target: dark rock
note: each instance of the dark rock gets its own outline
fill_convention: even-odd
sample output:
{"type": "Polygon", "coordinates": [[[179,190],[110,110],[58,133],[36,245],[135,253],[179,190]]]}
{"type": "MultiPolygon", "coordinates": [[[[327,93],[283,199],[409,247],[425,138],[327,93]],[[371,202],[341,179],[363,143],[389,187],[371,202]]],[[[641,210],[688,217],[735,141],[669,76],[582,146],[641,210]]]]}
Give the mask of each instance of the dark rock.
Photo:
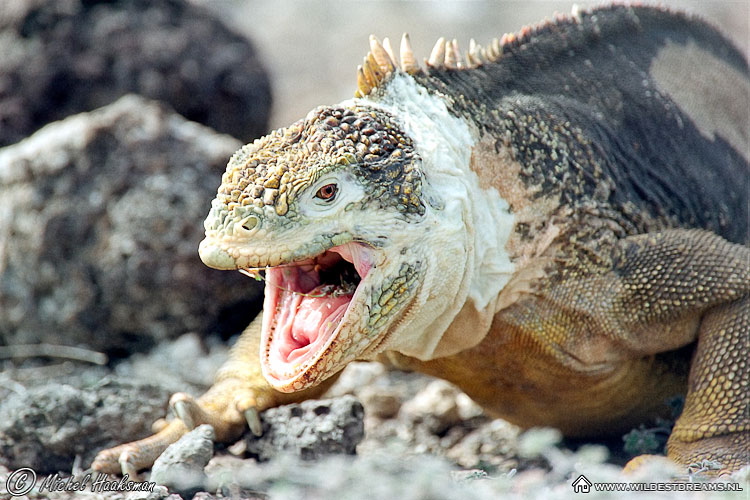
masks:
{"type": "Polygon", "coordinates": [[[270,87],[267,74],[248,39],[234,33],[207,11],[182,0],[15,0],[0,3],[0,118],[0,146],[17,142],[45,124],[73,114],[107,105],[126,93],[137,93],[150,98],[167,102],[183,116],[246,141],[265,133],[271,104],[270,87]]]}
{"type": "Polygon", "coordinates": [[[172,491],[178,492],[181,496],[189,498],[202,488],[206,481],[206,476],[203,470],[213,456],[214,448],[215,433],[212,426],[205,424],[197,427],[182,437],[176,442],[169,446],[159,457],[153,465],[150,480],[167,487],[172,491]]]}
{"type": "Polygon", "coordinates": [[[306,459],[315,459],[328,454],[354,454],[356,446],[364,437],[364,426],[363,421],[364,411],[360,402],[354,396],[344,396],[339,398],[323,400],[312,400],[269,409],[261,413],[261,420],[263,427],[263,435],[259,438],[249,434],[246,440],[248,454],[260,460],[267,460],[280,453],[287,453],[306,459]]]}
{"type": "Polygon", "coordinates": [[[31,388],[23,394],[12,394],[0,401],[0,464],[13,469],[29,466],[39,474],[70,470],[75,456],[80,455],[83,463],[89,464],[98,450],[117,445],[128,439],[139,439],[150,434],[152,422],[165,414],[168,395],[163,389],[151,385],[137,384],[106,378],[96,384],[88,387],[77,388],[66,384],[51,383],[31,388]]]}
{"type": "Polygon", "coordinates": [[[129,95],[107,107],[51,124],[20,143],[0,150],[0,344],[47,343],[86,346],[115,355],[146,349],[158,341],[192,331],[203,333],[211,328],[240,330],[255,315],[248,307],[261,297],[262,291],[256,282],[238,274],[208,269],[200,260],[196,251],[203,236],[202,224],[229,156],[241,144],[233,139],[186,120],[161,105],[129,95]],[[231,308],[243,311],[244,323],[217,325],[231,308]]]}

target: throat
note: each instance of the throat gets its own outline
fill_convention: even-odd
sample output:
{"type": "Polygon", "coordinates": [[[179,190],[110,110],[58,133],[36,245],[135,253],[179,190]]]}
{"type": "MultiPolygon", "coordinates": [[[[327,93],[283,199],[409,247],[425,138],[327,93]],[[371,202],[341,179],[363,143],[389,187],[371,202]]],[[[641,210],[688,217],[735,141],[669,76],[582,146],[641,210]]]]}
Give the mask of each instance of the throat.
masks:
{"type": "Polygon", "coordinates": [[[330,290],[331,285],[323,285],[315,288],[305,295],[297,293],[282,291],[278,306],[275,324],[273,352],[277,355],[275,361],[283,364],[297,362],[307,354],[317,351],[332,334],[340,323],[352,298],[352,294],[339,293],[330,290]]]}
{"type": "Polygon", "coordinates": [[[288,380],[307,369],[323,353],[342,326],[352,303],[363,274],[369,272],[370,260],[367,251],[350,244],[339,247],[335,247],[314,258],[272,268],[267,268],[262,339],[262,356],[265,372],[278,380],[288,380]]]}

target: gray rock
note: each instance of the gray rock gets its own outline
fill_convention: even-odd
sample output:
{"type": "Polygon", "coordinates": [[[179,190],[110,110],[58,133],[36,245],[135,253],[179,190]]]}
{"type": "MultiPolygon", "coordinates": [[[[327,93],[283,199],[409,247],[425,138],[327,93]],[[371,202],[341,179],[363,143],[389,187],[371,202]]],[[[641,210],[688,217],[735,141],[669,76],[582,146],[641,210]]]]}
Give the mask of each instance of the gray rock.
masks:
{"type": "Polygon", "coordinates": [[[471,481],[479,479],[486,479],[490,477],[487,472],[481,469],[471,469],[469,470],[451,471],[451,477],[456,481],[460,482],[467,481],[471,481]]]}
{"type": "Polygon", "coordinates": [[[213,456],[214,448],[215,433],[212,426],[205,424],[197,427],[182,437],[176,442],[169,446],[155,462],[152,468],[150,479],[158,484],[163,485],[185,497],[190,497],[202,488],[206,481],[206,476],[203,470],[213,456]]]}
{"type": "Polygon", "coordinates": [[[247,452],[259,460],[267,460],[281,453],[286,453],[310,460],[329,454],[354,454],[356,445],[362,440],[364,433],[363,415],[364,411],[359,401],[351,395],[338,398],[323,400],[312,400],[269,409],[261,413],[261,420],[263,427],[263,434],[259,439],[251,434],[246,439],[247,452]]]}
{"type": "Polygon", "coordinates": [[[171,393],[180,392],[187,392],[198,395],[206,391],[212,384],[219,368],[227,361],[229,354],[229,343],[223,342],[216,337],[201,338],[196,333],[189,333],[170,341],[161,342],[158,346],[146,353],[137,353],[117,364],[113,372],[121,377],[146,381],[158,380],[160,386],[168,388],[171,393]]]}
{"type": "MultiPolygon", "coordinates": [[[[149,492],[144,498],[144,492],[130,492],[126,494],[124,500],[184,500],[179,494],[170,494],[167,488],[163,486],[156,485],[151,492],[149,492]]],[[[115,500],[111,498],[114,495],[108,495],[110,499],[115,500]]],[[[94,498],[89,500],[95,500],[94,498]]]]}
{"type": "Polygon", "coordinates": [[[458,397],[462,394],[454,385],[442,380],[435,380],[430,383],[412,399],[403,404],[400,411],[407,420],[418,423],[423,423],[433,434],[440,434],[462,421],[458,397]]]}
{"type": "Polygon", "coordinates": [[[165,414],[168,395],[164,390],[155,386],[131,383],[107,377],[93,386],[78,388],[66,384],[52,383],[31,388],[24,394],[12,394],[0,400],[0,464],[10,468],[30,467],[39,474],[70,470],[75,456],[80,455],[83,463],[89,464],[98,450],[119,444],[126,440],[138,439],[149,435],[151,423],[165,414]]]}
{"type": "MultiPolygon", "coordinates": [[[[287,455],[283,455],[259,464],[246,460],[244,466],[231,466],[231,478],[234,488],[225,484],[221,489],[229,492],[240,490],[263,492],[268,496],[260,496],[275,500],[372,499],[376,500],[413,499],[447,500],[468,498],[485,500],[507,497],[507,492],[497,487],[490,481],[454,481],[451,476],[451,466],[447,461],[431,456],[409,457],[382,453],[365,456],[330,455],[311,461],[287,455]]],[[[221,467],[215,467],[212,475],[221,475],[221,467]]]]}
{"type": "Polygon", "coordinates": [[[208,269],[198,258],[197,247],[203,236],[202,224],[228,158],[240,144],[235,140],[182,118],[162,105],[133,96],[126,96],[113,104],[90,113],[84,113],[50,125],[16,145],[0,149],[0,344],[48,343],[85,346],[116,355],[148,348],[158,341],[192,331],[203,333],[211,328],[233,332],[246,325],[260,306],[261,287],[245,276],[208,269]]]}
{"type": "Polygon", "coordinates": [[[464,469],[483,468],[493,472],[507,472],[520,466],[537,465],[519,457],[517,443],[520,429],[500,419],[492,420],[465,394],[447,382],[423,375],[383,369],[372,363],[351,363],[328,394],[353,393],[361,400],[365,410],[365,437],[357,447],[357,455],[362,457],[385,452],[393,456],[430,454],[444,457],[464,469]],[[399,410],[394,419],[393,410],[399,410]]]}
{"type": "Polygon", "coordinates": [[[402,396],[397,390],[369,386],[364,387],[360,391],[360,395],[362,403],[368,417],[375,417],[381,419],[390,419],[395,417],[398,413],[401,407],[402,401],[402,396]]]}
{"type": "Polygon", "coordinates": [[[271,104],[270,86],[267,74],[249,41],[231,31],[208,11],[183,0],[15,0],[0,2],[0,117],[0,146],[13,143],[27,136],[43,125],[70,115],[107,105],[126,93],[134,93],[167,102],[183,116],[246,141],[265,133],[271,104]]]}
{"type": "Polygon", "coordinates": [[[461,467],[474,468],[482,467],[505,472],[517,467],[519,463],[518,451],[516,445],[520,432],[519,428],[501,419],[497,419],[481,424],[478,428],[460,436],[456,443],[446,449],[445,456],[451,459],[461,467]]]}
{"type": "Polygon", "coordinates": [[[199,493],[194,496],[193,500],[201,499],[210,500],[217,498],[230,498],[234,500],[267,500],[269,496],[257,490],[258,484],[243,480],[249,472],[251,478],[258,472],[260,465],[253,459],[244,459],[231,455],[215,455],[203,470],[207,476],[207,490],[217,492],[222,496],[215,496],[199,493]]]}

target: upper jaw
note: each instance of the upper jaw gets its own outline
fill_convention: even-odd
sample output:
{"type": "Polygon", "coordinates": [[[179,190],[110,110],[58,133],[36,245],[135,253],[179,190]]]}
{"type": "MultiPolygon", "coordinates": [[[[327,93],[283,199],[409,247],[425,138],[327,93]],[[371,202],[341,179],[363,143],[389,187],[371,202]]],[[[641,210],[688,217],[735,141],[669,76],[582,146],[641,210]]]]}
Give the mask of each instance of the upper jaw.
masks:
{"type": "Polygon", "coordinates": [[[365,346],[360,347],[361,340],[369,337],[368,317],[369,295],[386,262],[385,253],[368,244],[357,241],[347,232],[331,236],[319,236],[292,250],[240,241],[234,238],[212,234],[208,232],[199,248],[200,258],[210,267],[226,270],[255,271],[266,267],[264,311],[260,351],[262,372],[267,381],[276,389],[283,392],[297,391],[318,383],[334,373],[356,357],[365,346]],[[360,279],[359,284],[354,291],[335,288],[322,294],[346,294],[349,298],[331,295],[330,303],[339,309],[334,328],[320,328],[317,334],[304,334],[305,341],[300,344],[292,327],[280,328],[289,323],[288,312],[282,309],[283,304],[296,315],[299,310],[312,309],[320,291],[315,288],[327,284],[318,275],[317,267],[325,269],[331,262],[342,259],[353,265],[360,279]]]}
{"type": "Polygon", "coordinates": [[[206,231],[206,236],[199,246],[199,255],[203,263],[209,267],[221,270],[230,270],[272,267],[313,258],[334,247],[344,245],[354,240],[351,234],[345,232],[333,235],[320,236],[294,247],[284,243],[285,238],[275,238],[274,242],[266,244],[258,244],[255,240],[251,246],[246,239],[223,235],[215,231],[206,231]]]}

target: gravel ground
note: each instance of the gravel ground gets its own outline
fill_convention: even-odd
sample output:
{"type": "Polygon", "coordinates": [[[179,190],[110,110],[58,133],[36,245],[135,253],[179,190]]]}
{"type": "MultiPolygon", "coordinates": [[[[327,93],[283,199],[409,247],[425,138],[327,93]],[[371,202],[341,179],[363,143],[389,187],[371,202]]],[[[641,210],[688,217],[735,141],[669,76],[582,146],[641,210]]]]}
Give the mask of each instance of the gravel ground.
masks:
{"type": "MultiPolygon", "coordinates": [[[[84,478],[93,451],[149,434],[148,423],[164,413],[168,393],[179,388],[197,396],[209,385],[214,371],[228,355],[228,344],[216,338],[202,340],[192,333],[119,363],[114,370],[71,363],[45,367],[47,377],[31,376],[38,367],[22,367],[0,373],[0,457],[18,457],[19,462],[0,465],[0,499],[13,472],[27,466],[40,473],[36,489],[23,498],[74,499],[168,498],[311,499],[418,499],[571,498],[573,481],[582,473],[591,482],[664,482],[675,476],[673,469],[646,470],[634,477],[621,476],[622,442],[566,443],[554,429],[534,429],[524,432],[502,420],[489,418],[464,394],[446,382],[419,374],[388,370],[378,363],[352,363],[326,395],[332,398],[283,407],[262,414],[264,437],[246,436],[233,445],[210,446],[213,429],[203,425],[168,450],[153,473],[142,472],[138,481],[158,481],[152,492],[102,493],[37,490],[44,479],[58,471],[61,478],[84,478]],[[23,446],[24,455],[8,449],[8,441],[23,446]]],[[[652,492],[647,496],[623,493],[595,494],[591,498],[746,498],[750,487],[750,469],[722,481],[741,485],[743,492],[652,492]]],[[[692,482],[705,481],[698,475],[681,479],[692,482]]],[[[108,475],[108,482],[121,479],[108,475]]]]}

